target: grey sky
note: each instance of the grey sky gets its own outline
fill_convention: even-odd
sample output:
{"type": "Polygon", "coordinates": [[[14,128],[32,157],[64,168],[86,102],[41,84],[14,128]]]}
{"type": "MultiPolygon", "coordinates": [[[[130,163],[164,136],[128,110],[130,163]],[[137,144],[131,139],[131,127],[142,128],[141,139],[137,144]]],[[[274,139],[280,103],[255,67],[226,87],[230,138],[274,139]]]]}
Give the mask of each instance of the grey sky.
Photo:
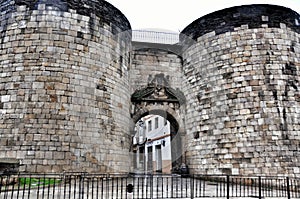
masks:
{"type": "Polygon", "coordinates": [[[215,11],[234,6],[249,4],[270,4],[279,5],[290,8],[296,12],[300,13],[300,0],[106,0],[120,10],[127,18],[131,24],[132,29],[164,29],[168,31],[172,31],[177,32],[182,30],[188,25],[198,18],[215,11]]]}

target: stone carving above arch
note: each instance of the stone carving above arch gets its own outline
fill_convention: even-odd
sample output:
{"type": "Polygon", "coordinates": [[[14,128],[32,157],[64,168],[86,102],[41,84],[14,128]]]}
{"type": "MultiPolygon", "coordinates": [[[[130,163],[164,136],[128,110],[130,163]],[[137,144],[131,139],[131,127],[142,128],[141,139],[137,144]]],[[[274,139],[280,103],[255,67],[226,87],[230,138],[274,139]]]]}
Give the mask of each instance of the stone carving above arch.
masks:
{"type": "Polygon", "coordinates": [[[169,104],[173,107],[179,106],[185,103],[185,98],[182,92],[178,89],[171,88],[169,85],[169,76],[166,76],[162,73],[158,74],[157,74],[153,77],[149,74],[148,81],[148,85],[145,87],[141,89],[135,91],[132,95],[131,100],[134,104],[138,104],[142,102],[153,103],[157,104],[158,103],[162,104],[165,103],[169,104]]]}

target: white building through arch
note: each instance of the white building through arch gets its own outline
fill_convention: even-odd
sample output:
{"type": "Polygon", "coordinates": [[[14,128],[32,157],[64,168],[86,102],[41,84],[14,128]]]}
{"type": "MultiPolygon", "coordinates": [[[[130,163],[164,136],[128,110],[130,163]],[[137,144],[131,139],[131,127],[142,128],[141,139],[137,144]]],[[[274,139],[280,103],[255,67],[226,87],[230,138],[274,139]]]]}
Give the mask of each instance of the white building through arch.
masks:
{"type": "Polygon", "coordinates": [[[135,156],[135,171],[144,173],[171,173],[172,168],[171,147],[171,139],[170,122],[166,119],[158,115],[147,115],[138,121],[135,126],[135,135],[133,140],[135,156]]]}

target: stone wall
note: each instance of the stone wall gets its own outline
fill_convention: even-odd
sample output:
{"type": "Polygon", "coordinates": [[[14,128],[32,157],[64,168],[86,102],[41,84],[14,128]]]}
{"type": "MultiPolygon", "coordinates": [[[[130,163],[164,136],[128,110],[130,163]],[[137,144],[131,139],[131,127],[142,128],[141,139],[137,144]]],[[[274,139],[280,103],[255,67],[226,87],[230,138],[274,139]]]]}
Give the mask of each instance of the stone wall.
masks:
{"type": "Polygon", "coordinates": [[[192,172],[212,174],[275,175],[293,174],[300,177],[299,162],[300,126],[299,122],[300,116],[300,47],[299,22],[300,16],[291,10],[286,8],[266,5],[252,5],[232,8],[213,13],[198,19],[185,29],[182,33],[195,39],[196,43],[186,47],[183,57],[184,61],[183,66],[185,91],[187,102],[186,123],[188,164],[192,172]]]}
{"type": "Polygon", "coordinates": [[[76,1],[76,5],[70,1],[14,1],[1,1],[1,24],[0,73],[1,77],[0,88],[1,99],[0,106],[0,157],[8,157],[20,159],[25,166],[20,170],[39,172],[62,171],[82,171],[113,172],[129,171],[130,165],[128,150],[131,139],[128,124],[130,119],[129,110],[130,101],[128,75],[129,53],[131,46],[131,33],[124,30],[130,30],[129,22],[119,11],[104,1],[76,1]]]}
{"type": "MultiPolygon", "coordinates": [[[[174,91],[181,93],[182,87],[182,67],[181,46],[175,45],[161,44],[137,42],[133,42],[132,62],[130,70],[130,78],[131,92],[133,93],[140,89],[146,88],[147,86],[155,84],[162,88],[161,91],[163,94],[164,86],[174,89],[174,91]]],[[[174,165],[176,161],[181,161],[181,159],[184,154],[182,149],[184,144],[185,137],[184,125],[185,103],[178,103],[168,102],[168,100],[164,100],[165,95],[159,100],[145,101],[140,104],[133,103],[131,111],[133,117],[133,121],[135,122],[145,115],[149,114],[160,115],[168,120],[171,126],[172,140],[172,159],[174,165]]]]}
{"type": "MultiPolygon", "coordinates": [[[[162,44],[158,44],[138,42],[133,42],[133,50],[131,53],[132,61],[130,70],[129,75],[130,76],[131,94],[138,90],[145,88],[151,84],[160,84],[160,86],[166,86],[171,88],[175,90],[181,91],[182,87],[182,58],[180,53],[181,47],[176,45],[162,44]]],[[[155,112],[149,114],[158,114],[164,117],[168,117],[168,114],[172,115],[169,119],[175,121],[170,121],[172,125],[176,125],[175,129],[178,130],[178,127],[183,129],[183,125],[184,103],[180,108],[168,103],[154,102],[149,104],[144,108],[148,111],[154,110],[155,112]],[[159,113],[154,113],[158,110],[162,111],[159,113]],[[164,113],[164,111],[168,111],[168,113],[164,113]]],[[[134,123],[135,121],[135,112],[134,107],[130,110],[133,116],[134,123]]],[[[140,119],[138,115],[136,119],[140,119]]]]}
{"type": "Polygon", "coordinates": [[[131,92],[134,92],[136,90],[147,86],[149,82],[153,80],[157,74],[158,75],[163,74],[164,78],[168,79],[168,84],[175,89],[177,88],[180,89],[181,87],[181,71],[182,61],[180,51],[181,47],[180,46],[165,44],[156,44],[137,42],[133,42],[132,61],[130,71],[130,76],[131,92]]]}

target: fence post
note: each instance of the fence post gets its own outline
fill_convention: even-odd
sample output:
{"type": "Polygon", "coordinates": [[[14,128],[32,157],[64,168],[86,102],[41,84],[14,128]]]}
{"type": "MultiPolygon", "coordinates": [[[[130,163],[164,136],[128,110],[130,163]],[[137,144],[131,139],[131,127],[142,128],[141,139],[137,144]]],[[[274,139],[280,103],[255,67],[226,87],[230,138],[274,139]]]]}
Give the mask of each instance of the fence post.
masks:
{"type": "MultiPolygon", "coordinates": [[[[149,174],[150,176],[150,180],[151,178],[150,183],[150,198],[153,199],[154,184],[154,178],[153,174],[149,174]]],[[[156,190],[157,192],[159,191],[157,190],[156,190]]]]}
{"type": "Polygon", "coordinates": [[[287,195],[288,199],[291,199],[290,190],[290,182],[289,177],[286,177],[287,185],[287,195]]]}
{"type": "Polygon", "coordinates": [[[227,199],[230,199],[230,177],[231,176],[227,175],[226,186],[227,184],[227,191],[226,189],[227,193],[227,199]]]}
{"type": "Polygon", "coordinates": [[[84,198],[84,180],[85,176],[82,176],[85,174],[80,174],[79,177],[79,198],[82,199],[84,198]]]}
{"type": "Polygon", "coordinates": [[[259,199],[262,199],[262,187],[261,180],[261,176],[259,176],[259,199]]]}
{"type": "Polygon", "coordinates": [[[194,199],[194,175],[192,175],[191,179],[190,177],[191,182],[190,187],[191,191],[190,195],[191,193],[191,199],[194,199]]]}

